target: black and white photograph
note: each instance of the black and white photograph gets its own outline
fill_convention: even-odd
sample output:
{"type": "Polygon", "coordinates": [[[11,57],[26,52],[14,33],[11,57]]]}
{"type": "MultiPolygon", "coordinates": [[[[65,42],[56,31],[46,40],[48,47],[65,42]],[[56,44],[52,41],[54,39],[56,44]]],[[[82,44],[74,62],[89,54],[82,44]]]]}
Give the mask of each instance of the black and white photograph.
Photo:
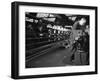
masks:
{"type": "Polygon", "coordinates": [[[21,2],[13,2],[12,5],[12,58],[11,62],[12,66],[12,69],[11,74],[12,78],[16,79],[27,78],[35,78],[48,77],[63,76],[80,75],[93,74],[97,74],[97,8],[96,6],[72,5],[51,4],[45,3],[41,3],[21,2]]]}
{"type": "Polygon", "coordinates": [[[89,37],[90,33],[89,32],[90,28],[89,21],[89,15],[82,15],[64,14],[46,13],[42,13],[26,12],[25,15],[25,50],[26,58],[25,60],[26,64],[26,68],[46,67],[51,67],[66,66],[89,65],[89,37]]]}

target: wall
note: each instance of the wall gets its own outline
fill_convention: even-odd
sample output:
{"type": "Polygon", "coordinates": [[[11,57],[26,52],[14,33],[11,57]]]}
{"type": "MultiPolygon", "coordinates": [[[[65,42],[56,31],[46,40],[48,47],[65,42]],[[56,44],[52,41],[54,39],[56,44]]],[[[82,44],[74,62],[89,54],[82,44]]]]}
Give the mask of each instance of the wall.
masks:
{"type": "MultiPolygon", "coordinates": [[[[11,60],[11,2],[15,1],[13,0],[1,0],[0,5],[0,81],[12,81],[14,80],[10,78],[10,70],[11,66],[10,68],[11,62],[10,64],[11,60]]],[[[66,4],[77,5],[77,4],[80,5],[96,6],[98,6],[99,10],[98,8],[99,11],[100,9],[100,0],[20,0],[23,1],[37,2],[50,3],[66,4]]],[[[100,74],[96,75],[89,75],[77,76],[73,76],[59,77],[47,78],[35,79],[33,80],[36,81],[48,81],[46,80],[51,81],[87,81],[85,80],[90,81],[99,81],[100,79],[100,74]]],[[[26,79],[26,81],[32,81],[33,79],[26,79]]],[[[98,40],[99,42],[100,40],[100,36],[98,40]]],[[[100,63],[98,66],[99,66],[98,68],[100,67],[100,63]]],[[[100,15],[97,17],[100,18],[100,15]]],[[[100,45],[100,42],[97,44],[100,45]]],[[[99,12],[98,14],[100,14],[100,10],[99,12]]],[[[98,61],[100,62],[100,58],[98,61]]],[[[97,20],[100,21],[100,19],[97,20]]],[[[100,28],[98,29],[99,31],[100,29],[100,28]]],[[[99,45],[98,49],[100,47],[99,45]]],[[[100,55],[97,56],[100,57],[100,55]]],[[[100,25],[100,23],[99,25],[98,28],[100,25]]],[[[99,33],[100,35],[100,32],[99,33]]]]}

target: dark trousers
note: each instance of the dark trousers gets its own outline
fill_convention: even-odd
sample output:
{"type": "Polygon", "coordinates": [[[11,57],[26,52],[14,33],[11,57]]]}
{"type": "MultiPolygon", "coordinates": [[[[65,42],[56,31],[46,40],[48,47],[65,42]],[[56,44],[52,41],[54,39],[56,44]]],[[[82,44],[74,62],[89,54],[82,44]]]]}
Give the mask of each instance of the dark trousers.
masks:
{"type": "Polygon", "coordinates": [[[72,53],[71,57],[71,61],[75,59],[75,54],[77,50],[77,46],[78,45],[74,44],[73,43],[71,51],[72,53]]]}

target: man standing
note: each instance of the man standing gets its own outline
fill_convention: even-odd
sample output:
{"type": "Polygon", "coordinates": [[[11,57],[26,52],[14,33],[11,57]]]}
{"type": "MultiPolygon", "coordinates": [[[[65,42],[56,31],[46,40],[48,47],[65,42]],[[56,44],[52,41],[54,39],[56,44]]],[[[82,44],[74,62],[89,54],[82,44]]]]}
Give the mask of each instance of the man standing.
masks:
{"type": "MultiPolygon", "coordinates": [[[[79,40],[85,30],[86,26],[86,19],[84,18],[82,18],[78,20],[73,24],[72,30],[72,34],[73,33],[71,41],[72,49],[71,51],[73,52],[71,56],[71,60],[72,62],[75,58],[75,53],[77,50],[79,45],[81,45],[80,42],[80,40],[79,40]]],[[[81,41],[83,41],[82,39],[81,41]]]]}

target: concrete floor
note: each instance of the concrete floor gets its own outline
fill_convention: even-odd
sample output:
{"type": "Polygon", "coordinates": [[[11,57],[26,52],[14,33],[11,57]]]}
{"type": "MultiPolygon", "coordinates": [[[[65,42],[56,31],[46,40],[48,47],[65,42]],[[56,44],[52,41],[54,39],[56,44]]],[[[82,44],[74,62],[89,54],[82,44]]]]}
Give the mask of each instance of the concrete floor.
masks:
{"type": "Polygon", "coordinates": [[[75,59],[72,63],[71,59],[72,51],[71,52],[71,47],[67,48],[58,48],[54,50],[49,52],[49,53],[44,54],[38,57],[36,57],[36,58],[31,60],[26,63],[26,68],[30,68],[43,67],[52,67],[65,66],[69,66],[82,65],[86,65],[87,64],[86,57],[87,56],[86,53],[82,53],[81,56],[82,59],[80,59],[80,55],[77,51],[75,54],[75,59]]]}

